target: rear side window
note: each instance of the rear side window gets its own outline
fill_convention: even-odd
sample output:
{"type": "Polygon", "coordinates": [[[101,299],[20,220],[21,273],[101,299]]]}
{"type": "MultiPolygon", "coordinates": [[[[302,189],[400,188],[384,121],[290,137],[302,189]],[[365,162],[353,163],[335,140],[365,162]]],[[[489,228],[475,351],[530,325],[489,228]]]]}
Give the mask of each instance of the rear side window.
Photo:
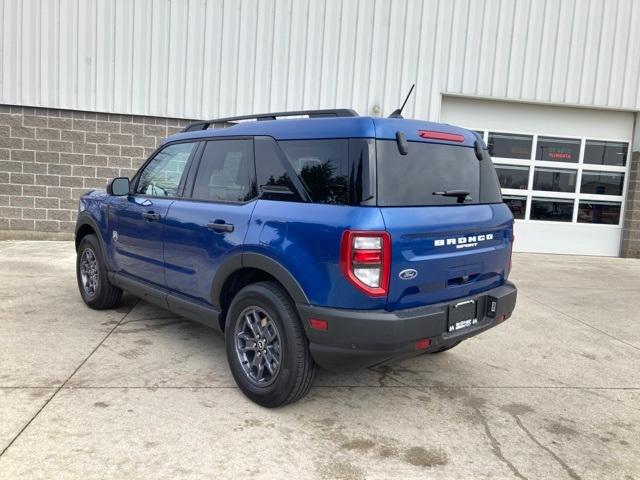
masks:
{"type": "Polygon", "coordinates": [[[194,183],[192,198],[200,200],[235,202],[242,202],[250,200],[255,197],[255,189],[253,183],[253,140],[237,139],[231,140],[219,140],[207,142],[200,162],[194,183]]]}
{"type": "Polygon", "coordinates": [[[400,155],[395,141],[379,140],[377,144],[377,154],[378,204],[382,206],[415,206],[454,205],[458,204],[458,197],[442,195],[444,193],[467,192],[464,204],[497,203],[501,201],[500,189],[496,173],[489,156],[486,152],[482,161],[478,161],[473,148],[424,142],[409,142],[408,155],[400,155]]]}
{"type": "Polygon", "coordinates": [[[273,139],[269,138],[255,138],[256,164],[256,169],[258,188],[260,198],[266,200],[289,201],[300,202],[302,200],[299,189],[303,187],[295,182],[295,173],[288,163],[286,158],[273,139]]]}
{"type": "Polygon", "coordinates": [[[350,174],[348,157],[349,151],[349,141],[344,139],[283,141],[278,142],[294,172],[302,184],[313,203],[349,205],[349,178],[350,174]]]}

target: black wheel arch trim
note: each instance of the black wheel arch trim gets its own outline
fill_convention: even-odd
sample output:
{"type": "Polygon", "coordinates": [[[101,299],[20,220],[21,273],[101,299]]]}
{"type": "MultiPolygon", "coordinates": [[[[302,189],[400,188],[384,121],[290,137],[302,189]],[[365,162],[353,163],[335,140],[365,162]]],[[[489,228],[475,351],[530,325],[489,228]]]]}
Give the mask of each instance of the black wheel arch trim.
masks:
{"type": "Polygon", "coordinates": [[[211,302],[214,307],[220,309],[220,297],[223,285],[230,276],[238,270],[242,268],[253,268],[264,271],[272,276],[279,282],[280,282],[296,304],[308,304],[309,300],[304,291],[296,279],[288,270],[275,260],[263,254],[252,252],[243,252],[230,256],[218,269],[212,283],[211,294],[211,302]]]}
{"type": "Polygon", "coordinates": [[[77,250],[79,246],[79,243],[77,239],[78,232],[83,226],[88,225],[93,229],[97,237],[102,251],[101,253],[103,256],[103,260],[105,260],[106,251],[103,239],[101,234],[101,230],[93,218],[85,212],[80,212],[77,219],[74,233],[75,237],[74,241],[76,249],[77,250]]]}

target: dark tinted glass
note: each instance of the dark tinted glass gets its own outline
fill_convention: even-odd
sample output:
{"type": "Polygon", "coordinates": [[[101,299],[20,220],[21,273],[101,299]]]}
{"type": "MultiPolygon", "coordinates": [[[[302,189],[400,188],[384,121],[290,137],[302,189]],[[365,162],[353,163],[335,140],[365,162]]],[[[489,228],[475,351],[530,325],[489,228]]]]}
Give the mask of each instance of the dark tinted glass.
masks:
{"type": "Polygon", "coordinates": [[[153,196],[168,197],[173,197],[177,196],[181,178],[190,155],[194,147],[195,143],[178,143],[166,147],[156,154],[140,174],[137,184],[136,193],[153,196]]]}
{"type": "Polygon", "coordinates": [[[488,144],[489,154],[493,157],[499,157],[519,159],[531,159],[531,154],[533,137],[530,135],[524,135],[501,133],[489,132],[488,139],[488,144]]]}
{"type": "Polygon", "coordinates": [[[273,139],[269,138],[255,138],[256,169],[258,189],[261,199],[268,200],[291,201],[297,202],[302,201],[301,197],[294,182],[295,173],[292,168],[287,163],[286,159],[273,139]]]}
{"type": "Polygon", "coordinates": [[[349,204],[349,177],[350,173],[348,157],[349,140],[331,140],[322,140],[282,141],[278,142],[286,156],[294,172],[298,177],[311,199],[313,203],[336,204],[349,204]]]}
{"type": "Polygon", "coordinates": [[[255,195],[255,189],[251,180],[253,176],[253,142],[249,140],[219,140],[207,142],[195,179],[192,197],[201,200],[241,202],[251,200],[255,195]]]}
{"type": "Polygon", "coordinates": [[[624,173],[595,172],[583,171],[582,175],[580,192],[585,193],[609,195],[622,195],[624,179],[624,173]]]}
{"type": "MultiPolygon", "coordinates": [[[[436,192],[459,190],[469,192],[464,203],[479,203],[480,183],[480,163],[486,162],[490,166],[491,162],[486,160],[478,161],[472,148],[417,142],[408,142],[409,147],[407,156],[400,155],[395,141],[377,141],[378,191],[378,204],[385,206],[401,206],[452,205],[457,204],[457,198],[453,196],[446,196],[434,194],[436,192]]],[[[494,188],[499,190],[495,181],[494,188]]],[[[491,174],[495,175],[491,167],[491,174]]]]}
{"type": "Polygon", "coordinates": [[[568,170],[548,168],[537,167],[534,172],[534,180],[533,189],[536,190],[549,191],[566,192],[573,193],[576,189],[576,170],[568,170]]]}
{"type": "Polygon", "coordinates": [[[517,196],[503,195],[503,200],[507,205],[510,209],[515,219],[524,219],[526,211],[526,197],[517,196]]]}
{"type": "Polygon", "coordinates": [[[529,167],[498,165],[494,165],[502,188],[521,189],[528,189],[529,167]]]}
{"type": "Polygon", "coordinates": [[[540,160],[553,161],[570,162],[577,163],[579,160],[581,140],[575,139],[568,139],[544,137],[538,137],[536,152],[536,159],[540,160]]]}
{"type": "Polygon", "coordinates": [[[626,165],[626,160],[628,148],[628,144],[620,142],[611,142],[603,141],[587,140],[585,147],[584,163],[589,164],[621,166],[626,165]]]}
{"type": "Polygon", "coordinates": [[[590,201],[579,201],[578,222],[583,223],[611,224],[618,225],[620,218],[620,214],[621,204],[612,202],[590,201]]]}
{"type": "Polygon", "coordinates": [[[535,196],[532,200],[530,219],[535,220],[560,221],[565,222],[571,222],[572,220],[574,201],[565,199],[557,199],[535,198],[535,196]]]}

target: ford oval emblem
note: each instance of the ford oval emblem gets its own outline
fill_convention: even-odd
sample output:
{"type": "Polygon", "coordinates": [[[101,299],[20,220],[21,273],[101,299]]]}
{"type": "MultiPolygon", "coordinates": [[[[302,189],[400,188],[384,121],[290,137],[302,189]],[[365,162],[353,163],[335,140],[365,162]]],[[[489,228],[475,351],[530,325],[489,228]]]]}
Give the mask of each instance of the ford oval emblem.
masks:
{"type": "Polygon", "coordinates": [[[402,270],[399,274],[399,278],[403,280],[409,280],[413,279],[417,277],[418,273],[415,269],[404,269],[406,270],[402,270]]]}

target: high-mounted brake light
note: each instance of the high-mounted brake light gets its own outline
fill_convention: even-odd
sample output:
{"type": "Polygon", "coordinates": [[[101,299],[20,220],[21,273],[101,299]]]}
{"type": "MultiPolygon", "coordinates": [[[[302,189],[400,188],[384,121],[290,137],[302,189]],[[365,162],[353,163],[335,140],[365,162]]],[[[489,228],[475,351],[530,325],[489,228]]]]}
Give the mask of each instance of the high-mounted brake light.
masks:
{"type": "Polygon", "coordinates": [[[422,130],[418,130],[418,135],[422,138],[440,140],[455,142],[459,142],[460,143],[464,141],[464,136],[459,134],[455,134],[443,132],[422,130]]]}
{"type": "Polygon", "coordinates": [[[386,232],[356,231],[345,230],[342,237],[341,248],[341,269],[348,280],[356,287],[368,295],[374,297],[386,296],[388,292],[390,265],[391,260],[390,255],[390,235],[386,232]]]}

